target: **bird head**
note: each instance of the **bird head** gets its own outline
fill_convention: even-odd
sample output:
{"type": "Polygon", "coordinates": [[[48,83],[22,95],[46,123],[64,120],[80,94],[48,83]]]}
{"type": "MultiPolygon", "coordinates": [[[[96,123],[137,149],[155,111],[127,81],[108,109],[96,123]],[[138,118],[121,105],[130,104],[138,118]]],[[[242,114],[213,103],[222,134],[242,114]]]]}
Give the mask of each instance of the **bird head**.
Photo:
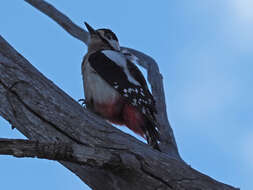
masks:
{"type": "Polygon", "coordinates": [[[92,48],[97,50],[98,49],[104,49],[102,48],[112,49],[118,51],[120,51],[120,48],[117,36],[109,29],[98,29],[96,30],[91,27],[86,21],[85,23],[86,27],[88,30],[90,34],[90,36],[89,47],[93,47],[92,48]]]}

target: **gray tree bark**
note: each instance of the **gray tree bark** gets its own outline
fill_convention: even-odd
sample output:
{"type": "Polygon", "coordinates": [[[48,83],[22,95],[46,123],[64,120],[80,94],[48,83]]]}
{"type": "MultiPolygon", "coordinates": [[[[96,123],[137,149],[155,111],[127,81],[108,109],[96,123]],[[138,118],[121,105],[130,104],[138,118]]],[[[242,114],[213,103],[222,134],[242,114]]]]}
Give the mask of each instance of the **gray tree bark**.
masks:
{"type": "MultiPolygon", "coordinates": [[[[158,152],[147,145],[113,127],[104,120],[84,109],[79,104],[46,78],[0,36],[0,115],[7,120],[30,140],[18,140],[0,139],[0,154],[6,154],[18,157],[35,157],[55,160],[59,161],[93,189],[123,189],[151,189],[170,189],[177,190],[190,189],[217,190],[221,189],[228,190],[236,189],[216,181],[192,168],[182,161],[179,154],[172,130],[167,118],[166,108],[161,74],[155,61],[147,55],[132,49],[122,47],[122,50],[126,50],[137,56],[142,66],[148,70],[148,78],[152,88],[152,92],[156,100],[159,112],[157,117],[160,124],[161,136],[161,146],[162,152],[158,152]]],[[[49,4],[42,0],[24,0],[32,5],[53,19],[68,32],[75,37],[87,44],[88,33],[76,25],[72,21],[49,4]]]]}

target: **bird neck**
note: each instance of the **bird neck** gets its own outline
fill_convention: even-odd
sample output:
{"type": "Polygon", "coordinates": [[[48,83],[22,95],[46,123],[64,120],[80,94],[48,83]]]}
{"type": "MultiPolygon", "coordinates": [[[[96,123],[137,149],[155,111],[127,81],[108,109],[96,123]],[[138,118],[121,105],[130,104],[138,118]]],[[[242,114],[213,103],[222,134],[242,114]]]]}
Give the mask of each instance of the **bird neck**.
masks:
{"type": "Polygon", "coordinates": [[[104,50],[112,50],[112,47],[105,43],[92,43],[90,44],[89,44],[88,48],[88,52],[94,52],[104,50]]]}

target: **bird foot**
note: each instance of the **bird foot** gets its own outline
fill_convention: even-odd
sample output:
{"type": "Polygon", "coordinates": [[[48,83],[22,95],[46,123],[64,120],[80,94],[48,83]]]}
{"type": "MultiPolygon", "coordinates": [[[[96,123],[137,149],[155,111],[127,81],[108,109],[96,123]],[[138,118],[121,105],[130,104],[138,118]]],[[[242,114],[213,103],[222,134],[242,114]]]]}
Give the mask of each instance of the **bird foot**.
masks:
{"type": "Polygon", "coordinates": [[[87,102],[86,99],[79,99],[78,102],[80,102],[83,107],[86,107],[87,102]]]}

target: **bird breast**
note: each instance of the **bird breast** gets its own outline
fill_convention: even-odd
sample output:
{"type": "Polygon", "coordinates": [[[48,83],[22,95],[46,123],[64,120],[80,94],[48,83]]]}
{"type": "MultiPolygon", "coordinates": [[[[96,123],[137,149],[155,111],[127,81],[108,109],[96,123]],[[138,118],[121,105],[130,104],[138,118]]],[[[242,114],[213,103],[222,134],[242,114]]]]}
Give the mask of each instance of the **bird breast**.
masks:
{"type": "Polygon", "coordinates": [[[90,65],[89,63],[86,63],[83,68],[83,76],[85,96],[87,100],[88,101],[93,100],[95,104],[96,103],[101,104],[110,103],[108,104],[113,103],[118,100],[120,96],[119,93],[103,80],[90,65]]]}

